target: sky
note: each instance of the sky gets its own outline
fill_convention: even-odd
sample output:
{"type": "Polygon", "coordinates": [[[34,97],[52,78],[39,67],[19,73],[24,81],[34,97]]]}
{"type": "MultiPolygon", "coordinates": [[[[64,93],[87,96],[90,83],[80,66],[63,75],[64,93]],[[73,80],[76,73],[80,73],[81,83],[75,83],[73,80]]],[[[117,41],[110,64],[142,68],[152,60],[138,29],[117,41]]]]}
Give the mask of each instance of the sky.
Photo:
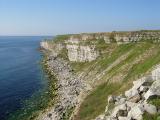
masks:
{"type": "Polygon", "coordinates": [[[160,0],[0,0],[0,35],[30,35],[46,35],[69,34],[74,33],[93,32],[97,32],[120,31],[126,31],[148,29],[160,29],[160,0]]]}

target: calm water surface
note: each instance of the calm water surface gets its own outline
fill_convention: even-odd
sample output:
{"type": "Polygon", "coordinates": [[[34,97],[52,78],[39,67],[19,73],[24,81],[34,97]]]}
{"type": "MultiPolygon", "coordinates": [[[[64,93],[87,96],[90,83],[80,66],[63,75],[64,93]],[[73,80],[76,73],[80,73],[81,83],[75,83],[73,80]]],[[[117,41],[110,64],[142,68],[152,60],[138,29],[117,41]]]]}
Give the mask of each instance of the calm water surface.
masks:
{"type": "Polygon", "coordinates": [[[44,78],[41,69],[39,62],[40,62],[41,56],[40,52],[38,50],[39,46],[39,42],[45,38],[47,37],[0,37],[0,120],[5,120],[8,115],[13,112],[22,107],[22,101],[26,100],[27,99],[37,91],[38,91],[44,87],[45,83],[44,78]]]}

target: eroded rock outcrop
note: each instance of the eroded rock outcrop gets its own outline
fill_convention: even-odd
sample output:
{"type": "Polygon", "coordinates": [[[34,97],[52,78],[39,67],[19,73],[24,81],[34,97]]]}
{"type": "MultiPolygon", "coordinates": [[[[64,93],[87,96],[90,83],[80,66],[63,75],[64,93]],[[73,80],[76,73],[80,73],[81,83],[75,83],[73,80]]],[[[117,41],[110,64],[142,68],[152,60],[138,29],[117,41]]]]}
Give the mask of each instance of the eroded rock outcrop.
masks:
{"type": "Polygon", "coordinates": [[[96,59],[99,55],[99,52],[95,50],[95,46],[88,46],[74,45],[67,45],[66,47],[68,51],[68,57],[70,61],[83,62],[88,61],[92,61],[96,59]]]}

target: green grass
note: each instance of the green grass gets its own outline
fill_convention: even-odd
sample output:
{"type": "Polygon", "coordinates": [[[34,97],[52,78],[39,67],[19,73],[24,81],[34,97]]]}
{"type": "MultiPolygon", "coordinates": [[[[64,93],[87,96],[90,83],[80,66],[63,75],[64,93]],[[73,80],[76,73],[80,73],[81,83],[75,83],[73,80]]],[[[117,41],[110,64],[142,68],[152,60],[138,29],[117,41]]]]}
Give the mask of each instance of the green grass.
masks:
{"type": "Polygon", "coordinates": [[[97,87],[99,88],[97,88],[89,95],[87,97],[83,103],[82,104],[78,115],[76,119],[77,120],[91,120],[91,119],[96,117],[97,116],[101,113],[105,111],[104,110],[107,104],[107,99],[108,95],[113,94],[113,91],[114,93],[116,89],[120,88],[120,84],[110,84],[106,83],[104,84],[97,87]]]}
{"type": "Polygon", "coordinates": [[[128,80],[135,77],[135,76],[139,76],[142,75],[152,68],[154,66],[160,62],[160,53],[159,46],[154,46],[157,47],[158,52],[155,54],[153,52],[153,55],[143,61],[144,62],[138,63],[133,66],[132,67],[128,72],[127,76],[126,76],[125,80],[128,80]]]}
{"type": "Polygon", "coordinates": [[[104,55],[101,56],[103,57],[100,61],[99,59],[98,65],[102,66],[101,67],[101,69],[103,69],[107,67],[117,59],[121,56],[126,53],[133,48],[131,47],[134,47],[134,44],[126,44],[124,45],[125,44],[117,46],[116,47],[113,52],[109,55],[108,54],[108,53],[104,55]]]}
{"type": "Polygon", "coordinates": [[[149,102],[149,103],[156,106],[156,107],[160,107],[160,98],[156,97],[158,98],[155,98],[147,101],[149,102]]]}
{"type": "Polygon", "coordinates": [[[135,45],[130,53],[127,57],[127,58],[122,61],[117,65],[114,67],[109,71],[108,72],[107,74],[112,74],[113,77],[116,73],[117,73],[121,71],[121,67],[124,65],[128,64],[132,65],[132,63],[136,58],[137,60],[137,56],[138,57],[144,53],[151,48],[153,44],[147,43],[137,43],[139,44],[135,44],[135,45]]]}
{"type": "Polygon", "coordinates": [[[147,113],[146,112],[143,116],[143,120],[160,120],[160,115],[159,114],[153,115],[151,115],[147,113]]]}

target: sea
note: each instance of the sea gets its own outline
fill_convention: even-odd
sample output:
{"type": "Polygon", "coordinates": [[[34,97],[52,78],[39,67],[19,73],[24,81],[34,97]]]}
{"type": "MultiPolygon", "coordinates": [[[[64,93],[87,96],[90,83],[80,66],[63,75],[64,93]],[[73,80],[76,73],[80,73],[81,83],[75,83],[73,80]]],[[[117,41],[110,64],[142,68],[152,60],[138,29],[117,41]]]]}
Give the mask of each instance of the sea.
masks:
{"type": "Polygon", "coordinates": [[[46,84],[46,83],[42,68],[40,64],[42,58],[42,54],[39,50],[40,45],[40,41],[44,40],[45,39],[51,38],[51,36],[1,36],[0,39],[0,120],[7,120],[8,116],[18,110],[22,108],[24,101],[25,101],[31,98],[31,96],[37,92],[39,92],[46,84]]]}

